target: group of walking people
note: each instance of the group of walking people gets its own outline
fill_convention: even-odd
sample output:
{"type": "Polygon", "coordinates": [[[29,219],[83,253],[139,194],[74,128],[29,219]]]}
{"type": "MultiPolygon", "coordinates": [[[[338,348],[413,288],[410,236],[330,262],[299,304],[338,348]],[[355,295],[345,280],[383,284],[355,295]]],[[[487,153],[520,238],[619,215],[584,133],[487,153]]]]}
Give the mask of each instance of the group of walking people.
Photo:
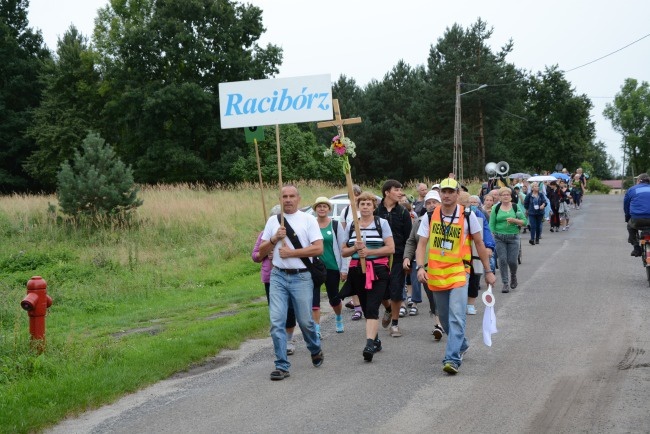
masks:
{"type": "MultiPolygon", "coordinates": [[[[314,367],[320,366],[324,359],[321,343],[320,320],[320,289],[323,284],[335,315],[336,333],[344,333],[343,300],[348,297],[354,312],[353,320],[365,319],[365,338],[361,352],[364,360],[370,363],[383,346],[379,334],[379,322],[395,338],[402,336],[399,321],[405,314],[405,303],[412,315],[417,314],[417,304],[422,302],[422,286],[427,297],[434,321],[432,334],[436,340],[448,335],[442,366],[444,371],[452,375],[458,372],[469,343],[465,335],[466,315],[474,315],[481,276],[489,286],[496,282],[495,273],[498,263],[504,294],[517,287],[517,259],[522,231],[530,230],[532,245],[539,243],[545,208],[559,209],[549,197],[563,201],[562,186],[551,183],[545,195],[538,183],[531,183],[525,195],[518,189],[503,187],[482,197],[469,195],[452,175],[429,189],[424,183],[418,186],[418,198],[412,203],[405,204],[401,183],[390,179],[383,184],[381,200],[355,186],[353,193],[357,211],[356,217],[349,208],[338,221],[330,217],[332,205],[326,197],[319,197],[312,206],[316,217],[299,210],[300,195],[294,185],[284,185],[281,191],[281,209],[275,209],[259,236],[253,252],[253,260],[262,263],[262,278],[267,292],[275,357],[275,367],[270,376],[273,381],[289,377],[289,357],[295,350],[292,338],[294,326],[299,324],[314,367]],[[317,262],[324,264],[324,273],[318,272],[317,262]]],[[[560,227],[555,220],[551,225],[552,231],[560,227]]]]}

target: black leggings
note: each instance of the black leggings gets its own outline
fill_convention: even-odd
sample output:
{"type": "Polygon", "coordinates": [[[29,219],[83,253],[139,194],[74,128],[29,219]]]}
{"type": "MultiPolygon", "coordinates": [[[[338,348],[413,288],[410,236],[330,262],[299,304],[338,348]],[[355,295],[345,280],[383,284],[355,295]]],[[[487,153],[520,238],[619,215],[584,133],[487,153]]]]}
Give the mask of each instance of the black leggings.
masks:
{"type": "Polygon", "coordinates": [[[335,307],[341,304],[342,300],[339,298],[340,272],[339,270],[333,270],[327,269],[327,274],[325,284],[327,294],[330,306],[335,307]]]}

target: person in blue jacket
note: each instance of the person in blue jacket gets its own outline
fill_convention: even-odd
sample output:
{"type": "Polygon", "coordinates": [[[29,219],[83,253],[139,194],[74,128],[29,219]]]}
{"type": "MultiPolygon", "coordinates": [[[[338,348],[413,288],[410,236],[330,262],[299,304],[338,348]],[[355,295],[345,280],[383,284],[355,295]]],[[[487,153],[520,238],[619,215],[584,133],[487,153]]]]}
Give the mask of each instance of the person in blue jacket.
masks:
{"type": "Polygon", "coordinates": [[[624,199],[624,213],[629,235],[628,241],[634,248],[630,256],[641,256],[642,252],[638,238],[638,229],[645,227],[650,227],[650,176],[646,173],[642,173],[636,177],[638,183],[627,190],[624,199]]]}

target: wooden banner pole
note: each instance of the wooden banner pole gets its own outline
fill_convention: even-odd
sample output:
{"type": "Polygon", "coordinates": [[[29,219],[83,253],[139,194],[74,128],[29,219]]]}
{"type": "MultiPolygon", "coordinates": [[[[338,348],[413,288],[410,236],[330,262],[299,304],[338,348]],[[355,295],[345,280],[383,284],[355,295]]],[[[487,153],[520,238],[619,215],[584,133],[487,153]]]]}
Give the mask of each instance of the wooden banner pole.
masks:
{"type": "MultiPolygon", "coordinates": [[[[282,174],[281,158],[280,135],[279,126],[280,125],[276,124],[276,136],[277,156],[278,174],[278,178],[280,194],[280,199],[282,194],[282,185],[283,187],[282,174]]],[[[281,218],[280,224],[283,228],[284,224],[284,219],[283,206],[280,202],[281,210],[281,214],[280,212],[281,218]]]]}
{"type": "Polygon", "coordinates": [[[264,195],[263,186],[263,181],[261,169],[260,157],[257,139],[254,139],[255,150],[256,154],[258,172],[260,189],[262,203],[263,215],[263,222],[266,223],[267,217],[264,195]]]}

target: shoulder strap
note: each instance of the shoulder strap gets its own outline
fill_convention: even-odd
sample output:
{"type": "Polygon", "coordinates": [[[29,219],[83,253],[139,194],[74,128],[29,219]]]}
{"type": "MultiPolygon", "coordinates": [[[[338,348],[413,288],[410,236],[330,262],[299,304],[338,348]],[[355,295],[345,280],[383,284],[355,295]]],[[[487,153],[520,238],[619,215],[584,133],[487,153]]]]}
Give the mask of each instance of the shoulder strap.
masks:
{"type": "Polygon", "coordinates": [[[338,233],[337,235],[338,229],[338,221],[334,219],[332,219],[332,226],[335,237],[338,238],[338,233]]]}
{"type": "MultiPolygon", "coordinates": [[[[289,223],[287,219],[284,220],[285,228],[287,233],[287,237],[289,238],[295,248],[302,248],[302,245],[297,235],[289,223]]],[[[306,257],[300,257],[301,261],[304,263],[307,268],[311,270],[312,266],[312,262],[306,257]]],[[[279,222],[281,222],[280,213],[277,216],[279,222]]]]}
{"type": "Polygon", "coordinates": [[[349,211],[351,207],[352,206],[348,205],[345,210],[344,213],[343,219],[346,220],[347,220],[347,218],[349,211]]]}
{"type": "MultiPolygon", "coordinates": [[[[381,239],[382,238],[383,240],[383,231],[381,225],[380,219],[378,216],[374,216],[374,221],[376,229],[381,239]]],[[[355,230],[355,225],[354,227],[355,222],[351,222],[353,223],[350,226],[349,234],[348,235],[348,239],[350,239],[355,230]]]]}
{"type": "Polygon", "coordinates": [[[381,225],[380,219],[378,216],[374,216],[374,221],[376,228],[377,231],[381,239],[382,238],[383,240],[383,231],[381,225]]]}
{"type": "Polygon", "coordinates": [[[501,205],[501,203],[500,202],[495,206],[494,210],[495,214],[495,222],[501,205]]]}

